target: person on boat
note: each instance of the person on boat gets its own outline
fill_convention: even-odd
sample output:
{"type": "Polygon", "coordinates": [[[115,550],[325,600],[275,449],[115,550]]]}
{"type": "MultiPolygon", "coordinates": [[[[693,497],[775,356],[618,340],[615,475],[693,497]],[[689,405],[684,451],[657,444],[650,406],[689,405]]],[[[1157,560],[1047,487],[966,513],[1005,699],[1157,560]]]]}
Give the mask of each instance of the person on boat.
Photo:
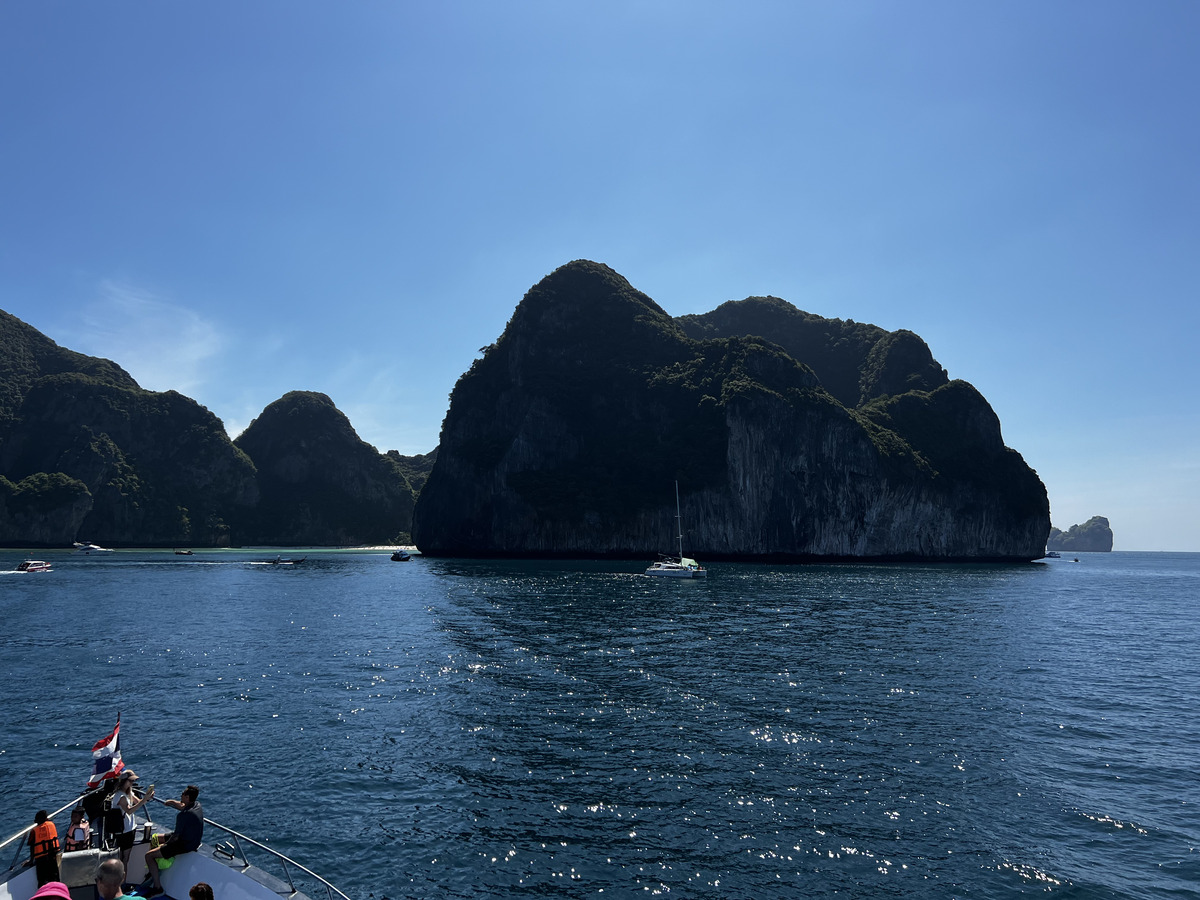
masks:
{"type": "Polygon", "coordinates": [[[147,852],[145,858],[149,876],[153,881],[153,889],[147,893],[152,896],[162,891],[158,859],[172,859],[180,854],[194,851],[199,847],[202,840],[204,820],[202,806],[198,803],[199,787],[190,784],[183,791],[180,800],[170,800],[164,801],[166,805],[178,810],[175,827],[165,842],[147,852]]]}
{"type": "Polygon", "coordinates": [[[189,891],[189,900],[214,900],[213,888],[208,884],[204,882],[197,882],[189,891]]]}
{"type": "Polygon", "coordinates": [[[70,824],[65,831],[64,840],[64,851],[74,851],[88,849],[90,845],[91,830],[90,825],[84,818],[84,810],[82,806],[77,806],[72,811],[70,824]]]}
{"type": "Polygon", "coordinates": [[[70,890],[65,883],[56,880],[51,881],[40,887],[32,896],[29,900],[71,900],[70,890]]]}
{"type": "Polygon", "coordinates": [[[46,810],[39,810],[35,816],[35,824],[29,833],[28,842],[30,849],[30,863],[36,867],[37,879],[39,887],[60,881],[59,869],[60,847],[57,831],[46,810]]]}
{"type": "Polygon", "coordinates": [[[117,898],[139,898],[140,896],[134,891],[127,893],[123,891],[126,869],[118,858],[110,858],[105,860],[99,865],[96,877],[96,889],[99,896],[103,900],[117,900],[117,898]]]}
{"type": "Polygon", "coordinates": [[[89,822],[90,830],[98,842],[105,833],[104,820],[106,812],[105,808],[111,795],[115,790],[116,784],[114,778],[103,782],[100,786],[86,794],[82,799],[82,805],[89,822]]]}
{"type": "Polygon", "coordinates": [[[119,808],[122,814],[122,830],[118,837],[116,845],[119,851],[121,861],[124,865],[128,865],[136,833],[136,822],[135,811],[146,804],[154,795],[153,787],[139,798],[133,792],[139,777],[131,770],[126,769],[121,775],[118,781],[118,790],[114,798],[113,806],[119,808]]]}

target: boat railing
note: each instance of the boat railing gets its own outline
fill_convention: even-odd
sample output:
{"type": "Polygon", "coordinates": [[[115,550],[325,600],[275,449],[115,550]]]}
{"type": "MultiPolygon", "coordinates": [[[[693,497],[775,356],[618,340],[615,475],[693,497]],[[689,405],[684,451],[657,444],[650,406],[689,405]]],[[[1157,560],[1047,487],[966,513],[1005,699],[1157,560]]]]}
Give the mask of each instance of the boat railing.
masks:
{"type": "Polygon", "coordinates": [[[204,822],[206,826],[212,826],[219,829],[230,837],[233,841],[208,841],[213,850],[214,857],[226,860],[231,864],[240,862],[241,869],[249,868],[251,864],[242,846],[243,842],[272,856],[281,866],[292,897],[299,892],[293,878],[293,870],[299,870],[324,888],[328,900],[339,898],[350,900],[348,896],[325,879],[311,870],[282,853],[225,825],[205,817],[204,822]]]}
{"type": "MultiPolygon", "coordinates": [[[[16,868],[18,860],[21,856],[23,851],[27,851],[26,837],[34,827],[33,823],[0,843],[0,851],[11,843],[16,843],[16,852],[7,870],[16,868]]],[[[80,798],[77,798],[49,814],[48,820],[52,821],[64,812],[73,808],[78,804],[80,798]]]]}
{"type": "MultiPolygon", "coordinates": [[[[351,900],[348,896],[321,876],[282,853],[205,816],[204,824],[221,830],[233,840],[218,841],[208,840],[215,858],[223,860],[232,866],[239,864],[243,870],[252,866],[243,847],[243,842],[275,858],[281,867],[290,892],[287,896],[293,896],[300,893],[293,878],[293,870],[301,872],[325,889],[325,896],[330,900],[351,900]]],[[[27,845],[25,839],[34,826],[30,825],[0,843],[0,851],[11,843],[16,843],[16,851],[8,869],[17,868],[18,861],[27,845]]],[[[84,794],[50,813],[48,819],[52,821],[65,812],[74,808],[88,794],[84,794]]],[[[166,807],[165,801],[153,798],[166,807]]]]}

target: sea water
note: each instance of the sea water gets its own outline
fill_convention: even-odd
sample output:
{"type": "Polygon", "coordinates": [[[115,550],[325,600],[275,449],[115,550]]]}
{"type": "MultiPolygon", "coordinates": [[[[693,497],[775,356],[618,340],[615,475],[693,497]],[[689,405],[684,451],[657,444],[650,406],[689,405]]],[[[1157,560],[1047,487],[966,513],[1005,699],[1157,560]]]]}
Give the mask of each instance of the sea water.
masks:
{"type": "MultiPolygon", "coordinates": [[[[415,559],[395,564],[385,552],[310,551],[299,566],[259,565],[275,553],[198,550],[194,556],[124,550],[102,558],[47,552],[51,573],[0,576],[0,680],[0,838],[24,828],[37,809],[68,800],[91,773],[90,747],[121,717],[123,759],[166,798],[198,783],[207,815],[293,856],[356,898],[597,897],[1196,897],[1200,883],[1200,554],[1111,553],[1018,565],[711,565],[708,580],[647,579],[643,561],[546,563],[415,559]]],[[[4,550],[0,569],[12,569],[23,557],[4,550]]]]}

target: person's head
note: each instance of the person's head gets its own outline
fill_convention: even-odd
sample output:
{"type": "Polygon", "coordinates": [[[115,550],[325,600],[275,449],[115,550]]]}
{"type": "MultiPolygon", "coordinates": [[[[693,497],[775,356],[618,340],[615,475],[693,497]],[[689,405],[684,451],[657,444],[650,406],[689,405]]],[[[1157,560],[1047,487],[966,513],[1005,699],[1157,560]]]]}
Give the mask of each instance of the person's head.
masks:
{"type": "Polygon", "coordinates": [[[43,900],[43,898],[53,898],[53,900],[71,900],[70,892],[65,883],[58,881],[51,881],[42,886],[32,895],[31,900],[43,900]]]}
{"type": "Polygon", "coordinates": [[[199,792],[199,788],[194,785],[188,785],[184,790],[182,794],[182,801],[188,806],[195,804],[198,798],[199,792]]]}
{"type": "Polygon", "coordinates": [[[82,807],[77,807],[72,810],[71,817],[72,823],[74,824],[82,822],[84,815],[84,811],[82,807]]]}
{"type": "Polygon", "coordinates": [[[118,788],[124,791],[130,791],[140,778],[131,770],[125,770],[118,779],[118,788]]]}
{"type": "Polygon", "coordinates": [[[125,877],[125,867],[119,858],[110,858],[102,862],[97,870],[96,881],[97,889],[101,897],[105,900],[110,900],[119,894],[125,877]]]}
{"type": "Polygon", "coordinates": [[[211,886],[204,882],[199,882],[192,887],[189,891],[189,900],[214,900],[213,890],[211,886]]]}
{"type": "Polygon", "coordinates": [[[47,811],[43,809],[36,812],[35,817],[35,824],[40,825],[47,821],[49,815],[47,811]]]}

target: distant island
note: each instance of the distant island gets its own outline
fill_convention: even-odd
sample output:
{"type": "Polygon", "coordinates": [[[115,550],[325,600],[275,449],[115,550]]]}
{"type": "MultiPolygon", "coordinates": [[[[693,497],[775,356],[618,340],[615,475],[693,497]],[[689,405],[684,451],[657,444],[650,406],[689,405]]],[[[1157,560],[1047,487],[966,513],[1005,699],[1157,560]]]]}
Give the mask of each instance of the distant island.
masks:
{"type": "Polygon", "coordinates": [[[1094,516],[1085,523],[1073,525],[1065,532],[1055,527],[1051,528],[1046,544],[1047,551],[1090,552],[1111,552],[1113,545],[1113,535],[1108,518],[1100,516],[1094,516]]]}
{"type": "Polygon", "coordinates": [[[454,389],[437,449],[418,457],[379,451],[359,438],[346,416],[322,393],[294,390],[268,406],[235,441],[212,412],[178,392],[147,392],[117,364],[69,351],[7,313],[0,312],[0,545],[55,547],[83,539],[111,546],[362,545],[414,542],[430,555],[648,557],[675,547],[674,484],[679,481],[687,551],[707,559],[1027,560],[1042,557],[1051,527],[1045,486],[1016,451],[1004,445],[998,418],[970,383],[950,379],[919,335],[805,313],[778,297],[753,297],[724,304],[710,313],[673,318],[610,267],[579,259],[560,268],[527,291],[503,333],[463,375],[454,389]]]}

